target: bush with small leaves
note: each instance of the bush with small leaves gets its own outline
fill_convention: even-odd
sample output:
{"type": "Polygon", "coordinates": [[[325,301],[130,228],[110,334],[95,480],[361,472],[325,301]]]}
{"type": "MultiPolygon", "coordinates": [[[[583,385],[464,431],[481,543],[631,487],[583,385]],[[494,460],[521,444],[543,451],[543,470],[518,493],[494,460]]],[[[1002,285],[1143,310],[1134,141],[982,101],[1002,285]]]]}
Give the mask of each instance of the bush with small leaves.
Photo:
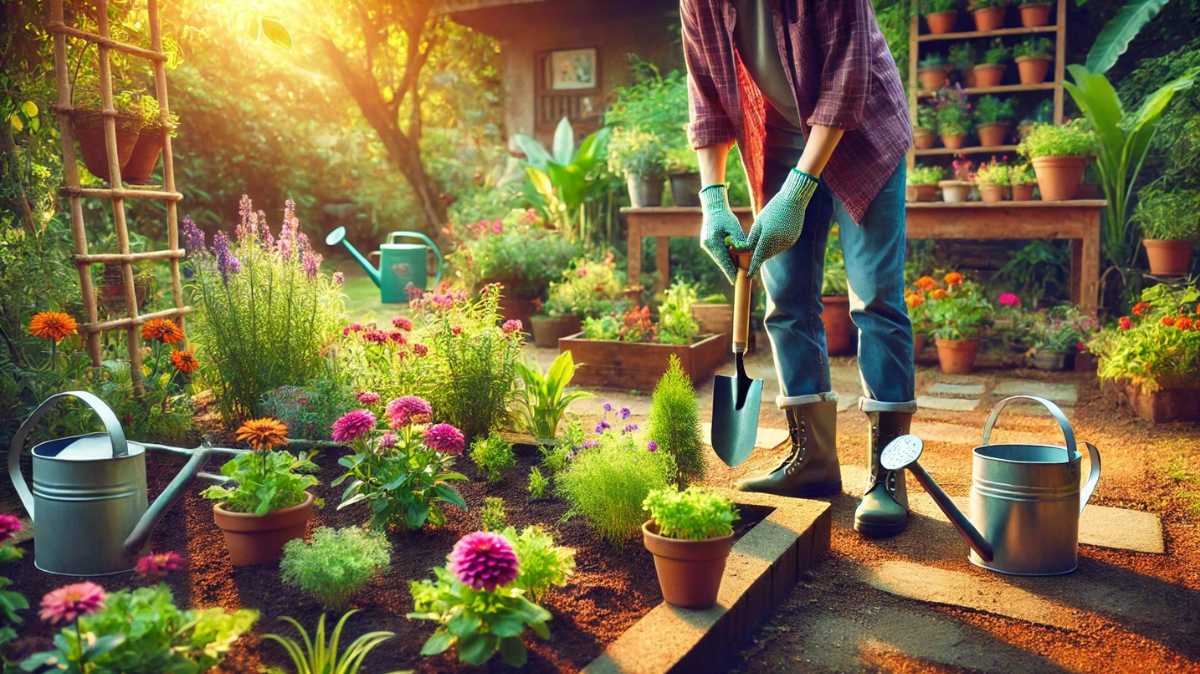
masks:
{"type": "Polygon", "coordinates": [[[282,579],[285,584],[295,587],[311,595],[327,608],[341,609],[347,606],[351,597],[390,563],[391,546],[385,536],[357,527],[338,529],[320,527],[314,531],[311,542],[298,539],[286,543],[280,566],[282,579]]]}
{"type": "Polygon", "coordinates": [[[667,370],[659,380],[653,394],[649,416],[649,428],[648,437],[656,443],[658,451],[665,452],[673,457],[678,469],[680,483],[684,484],[704,478],[705,462],[701,439],[701,429],[695,392],[691,380],[682,368],[680,360],[672,354],[667,370]]]}
{"type": "Polygon", "coordinates": [[[495,483],[502,480],[505,472],[515,466],[516,461],[511,443],[495,433],[473,441],[470,452],[470,457],[488,482],[495,483]]]}
{"type": "Polygon", "coordinates": [[[519,571],[515,584],[524,590],[533,601],[539,601],[552,586],[564,586],[575,570],[574,549],[556,545],[552,534],[538,526],[528,526],[519,533],[512,527],[506,528],[501,534],[512,544],[518,559],[519,571]]]}
{"type": "Polygon", "coordinates": [[[727,536],[733,532],[732,525],[738,518],[737,510],[729,499],[699,487],[691,487],[681,492],[671,488],[654,490],[645,499],[644,506],[659,529],[658,533],[664,537],[687,540],[702,540],[727,536]]]}
{"type": "Polygon", "coordinates": [[[485,497],[483,507],[481,511],[481,527],[483,531],[496,532],[501,531],[507,527],[508,523],[504,500],[499,497],[485,497]]]}
{"type": "Polygon", "coordinates": [[[527,488],[530,500],[534,501],[546,499],[546,493],[550,482],[549,478],[544,476],[538,467],[535,466],[530,469],[528,484],[527,488]]]}

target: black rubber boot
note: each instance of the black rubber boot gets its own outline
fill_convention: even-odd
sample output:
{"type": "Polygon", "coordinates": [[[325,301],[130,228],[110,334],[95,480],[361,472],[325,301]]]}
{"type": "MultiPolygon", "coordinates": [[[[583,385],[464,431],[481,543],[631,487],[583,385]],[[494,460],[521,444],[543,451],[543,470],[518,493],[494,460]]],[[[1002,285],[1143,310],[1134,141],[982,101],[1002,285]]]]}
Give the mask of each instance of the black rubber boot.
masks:
{"type": "Polygon", "coordinates": [[[785,408],[791,442],[791,452],[777,467],[767,474],[741,480],[737,484],[738,490],[767,493],[792,497],[813,497],[837,495],[841,490],[841,480],[836,448],[836,430],[837,412],[836,401],[822,401],[814,403],[785,408]]]}
{"type": "Polygon", "coordinates": [[[895,536],[906,528],[909,516],[904,471],[889,471],[880,466],[880,454],[890,441],[909,432],[912,417],[912,413],[890,412],[866,412],[870,421],[869,460],[870,476],[866,490],[855,512],[854,529],[865,536],[875,538],[895,536]]]}

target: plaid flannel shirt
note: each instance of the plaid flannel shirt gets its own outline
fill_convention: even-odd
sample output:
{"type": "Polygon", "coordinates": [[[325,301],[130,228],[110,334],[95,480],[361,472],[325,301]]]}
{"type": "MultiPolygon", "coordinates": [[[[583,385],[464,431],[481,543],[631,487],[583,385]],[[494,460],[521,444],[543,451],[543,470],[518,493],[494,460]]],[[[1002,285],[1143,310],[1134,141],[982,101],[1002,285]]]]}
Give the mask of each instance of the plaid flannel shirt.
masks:
{"type": "MultiPolygon", "coordinates": [[[[783,0],[775,37],[805,126],[822,125],[846,130],[821,177],[859,223],[869,205],[910,147],[911,131],[906,98],[895,63],[877,23],[869,0],[783,0]],[[789,40],[793,51],[789,62],[789,40]]],[[[763,183],[765,99],[737,53],[733,33],[737,13],[730,0],[681,0],[683,48],[688,71],[689,111],[689,139],[693,148],[736,141],[741,151],[756,209],[764,205],[763,183]]]]}

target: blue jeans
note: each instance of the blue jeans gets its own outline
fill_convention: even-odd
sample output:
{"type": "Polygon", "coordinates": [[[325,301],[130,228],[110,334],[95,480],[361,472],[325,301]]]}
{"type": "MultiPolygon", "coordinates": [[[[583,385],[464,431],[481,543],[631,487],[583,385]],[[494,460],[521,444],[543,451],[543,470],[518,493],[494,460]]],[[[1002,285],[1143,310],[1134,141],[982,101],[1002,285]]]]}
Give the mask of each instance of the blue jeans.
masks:
{"type": "MultiPolygon", "coordinates": [[[[821,318],[821,298],[824,258],[831,222],[836,219],[845,260],[852,320],[859,332],[858,361],[864,397],[859,404],[864,411],[915,412],[914,393],[913,334],[904,299],[905,221],[905,166],[902,162],[866,211],[861,223],[854,222],[839,199],[822,183],[807,207],[802,235],[791,248],[763,263],[761,276],[767,295],[765,326],[773,351],[780,390],[777,405],[787,407],[834,398],[831,387],[826,338],[821,318]]],[[[765,193],[772,196],[799,158],[800,150],[768,148],[765,170],[765,193]]]]}

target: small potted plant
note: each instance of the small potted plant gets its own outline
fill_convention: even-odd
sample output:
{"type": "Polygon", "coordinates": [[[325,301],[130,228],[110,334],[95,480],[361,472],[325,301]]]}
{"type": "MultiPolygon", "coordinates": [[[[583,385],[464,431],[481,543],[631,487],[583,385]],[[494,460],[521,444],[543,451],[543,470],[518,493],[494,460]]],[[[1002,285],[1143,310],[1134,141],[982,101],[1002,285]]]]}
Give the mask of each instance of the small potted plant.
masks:
{"type": "Polygon", "coordinates": [[[920,12],[925,17],[930,33],[935,34],[942,34],[949,33],[954,29],[961,0],[922,0],[920,4],[920,12]]]}
{"type": "Polygon", "coordinates": [[[931,328],[928,316],[928,308],[926,292],[922,287],[927,283],[931,287],[937,284],[931,277],[925,276],[919,278],[915,288],[905,293],[905,301],[912,328],[914,356],[914,362],[925,348],[928,334],[931,328]]]}
{"type": "Polygon", "coordinates": [[[977,135],[982,146],[999,146],[1005,143],[1015,112],[1014,104],[1011,98],[1002,99],[991,95],[985,95],[979,99],[975,107],[975,122],[977,135]]]}
{"type": "Polygon", "coordinates": [[[1017,65],[1020,84],[1029,85],[1042,83],[1048,74],[1052,58],[1053,43],[1050,39],[1043,37],[1031,37],[1020,42],[1013,48],[1013,54],[1017,65]]]}
{"type": "MultiPolygon", "coordinates": [[[[83,86],[75,102],[75,109],[71,115],[72,129],[78,143],[84,163],[89,172],[104,181],[110,181],[108,159],[106,146],[103,107],[100,94],[95,85],[83,86]]],[[[113,94],[113,105],[116,112],[114,118],[116,131],[117,163],[121,167],[127,163],[137,143],[144,122],[135,92],[124,91],[113,94]]]]}
{"type": "Polygon", "coordinates": [[[142,94],[138,100],[138,109],[143,121],[136,143],[128,159],[121,168],[123,181],[138,184],[143,184],[148,182],[157,164],[165,142],[164,132],[174,137],[178,123],[178,116],[171,112],[164,120],[161,114],[157,99],[152,95],[142,94]]]}
{"type": "Polygon", "coordinates": [[[1036,185],[1036,177],[1032,168],[1027,162],[1010,166],[1009,178],[1009,182],[1011,190],[1011,197],[1013,201],[1029,201],[1033,199],[1034,188],[1036,185]]]}
{"type": "Polygon", "coordinates": [[[916,166],[908,172],[906,177],[907,187],[907,197],[908,201],[927,202],[937,200],[938,190],[938,183],[944,174],[944,169],[939,166],[916,166]]]}
{"type": "Polygon", "coordinates": [[[1036,175],[1042,200],[1053,201],[1074,199],[1078,192],[1089,157],[1094,151],[1096,140],[1094,134],[1086,125],[1086,121],[1080,118],[1063,125],[1041,124],[1034,126],[1018,147],[1018,152],[1030,160],[1036,175]]]}
{"type": "Polygon", "coordinates": [[[915,149],[929,149],[935,146],[936,132],[936,110],[929,105],[919,105],[917,109],[916,120],[913,130],[914,145],[915,149]]]}
{"type": "Polygon", "coordinates": [[[236,432],[237,439],[250,445],[253,451],[234,458],[222,465],[221,474],[230,480],[229,484],[209,486],[202,494],[213,502],[214,521],[222,531],[233,566],[241,566],[274,562],[280,558],[284,545],[290,540],[303,537],[308,521],[312,518],[314,498],[307,490],[319,482],[310,474],[318,469],[306,455],[294,455],[286,451],[273,451],[287,443],[287,426],[273,418],[249,419],[236,432]]]}
{"type": "Polygon", "coordinates": [[[821,317],[827,339],[827,354],[832,355],[842,355],[854,353],[856,344],[856,328],[851,319],[848,292],[848,280],[846,274],[844,255],[840,241],[840,234],[837,224],[830,227],[829,240],[825,250],[822,289],[822,312],[821,317]]]}
{"type": "Polygon", "coordinates": [[[1010,55],[1010,50],[999,38],[995,38],[984,52],[980,63],[976,64],[974,68],[976,79],[976,87],[991,87],[1000,86],[1003,82],[1006,65],[1010,55]]]}
{"type": "Polygon", "coordinates": [[[1005,200],[1010,182],[1010,169],[1008,165],[994,159],[979,166],[975,173],[975,182],[980,194],[981,200],[988,203],[1000,202],[1005,200]]]}
{"type": "Polygon", "coordinates": [[[976,55],[974,45],[968,41],[952,45],[948,50],[947,61],[958,73],[960,81],[968,88],[974,86],[974,80],[973,67],[976,61],[976,55]]]}
{"type": "Polygon", "coordinates": [[[960,272],[949,272],[943,279],[944,287],[933,287],[926,295],[928,307],[927,312],[931,331],[935,338],[940,368],[944,374],[964,374],[972,371],[977,355],[981,333],[990,320],[993,308],[976,284],[966,280],[960,272]]]}
{"type": "Polygon", "coordinates": [[[696,207],[700,206],[699,193],[701,187],[697,153],[686,145],[678,145],[667,151],[666,158],[666,164],[673,204],[680,207],[696,207]]]}
{"type": "Polygon", "coordinates": [[[943,146],[949,149],[958,149],[964,146],[967,133],[971,130],[972,118],[969,104],[960,91],[947,90],[944,95],[939,96],[936,104],[937,114],[937,127],[943,146]]]}
{"type": "Polygon", "coordinates": [[[1073,355],[1084,348],[1084,343],[1097,326],[1095,319],[1084,314],[1073,305],[1065,304],[1056,306],[1040,314],[1036,320],[1031,322],[1032,342],[1030,353],[1030,362],[1035,369],[1058,371],[1067,369],[1073,355]]]}
{"type": "Polygon", "coordinates": [[[944,55],[933,53],[928,55],[920,61],[918,71],[918,79],[923,93],[932,93],[947,85],[948,66],[944,55]]]}
{"type": "Polygon", "coordinates": [[[1146,251],[1151,274],[1158,276],[1181,276],[1189,273],[1195,243],[1200,237],[1200,189],[1173,189],[1163,183],[1161,179],[1139,190],[1134,216],[1135,221],[1141,226],[1143,235],[1142,243],[1146,251]]]}
{"type": "Polygon", "coordinates": [[[557,348],[559,338],[579,332],[582,319],[603,315],[624,304],[624,275],[617,270],[611,250],[601,261],[578,257],[562,274],[562,278],[550,285],[547,301],[543,304],[539,313],[532,316],[531,324],[535,345],[547,348],[557,348]]]}
{"type": "Polygon", "coordinates": [[[737,510],[729,499],[699,487],[690,487],[682,492],[672,488],[656,489],[648,494],[642,505],[651,517],[642,527],[644,545],[653,557],[664,601],[679,608],[704,609],[715,605],[728,556],[733,546],[733,524],[738,518],[737,510]]]}
{"type": "Polygon", "coordinates": [[[942,191],[943,200],[949,203],[957,203],[967,201],[974,183],[973,165],[971,161],[963,158],[953,160],[951,164],[954,178],[949,180],[941,180],[938,184],[942,191]]]}
{"type": "Polygon", "coordinates": [[[1009,0],[969,0],[968,7],[972,14],[977,31],[992,31],[1003,27],[1005,11],[1005,7],[1009,4],[1009,0]]]}
{"type": "Polygon", "coordinates": [[[1044,0],[1020,0],[1019,5],[1019,9],[1021,21],[1023,27],[1031,27],[1044,26],[1049,24],[1052,7],[1051,3],[1044,0]]]}
{"type": "Polygon", "coordinates": [[[608,145],[608,167],[613,173],[625,176],[632,207],[655,207],[661,205],[666,165],[666,150],[659,138],[655,134],[638,129],[618,128],[612,135],[608,145]]]}

